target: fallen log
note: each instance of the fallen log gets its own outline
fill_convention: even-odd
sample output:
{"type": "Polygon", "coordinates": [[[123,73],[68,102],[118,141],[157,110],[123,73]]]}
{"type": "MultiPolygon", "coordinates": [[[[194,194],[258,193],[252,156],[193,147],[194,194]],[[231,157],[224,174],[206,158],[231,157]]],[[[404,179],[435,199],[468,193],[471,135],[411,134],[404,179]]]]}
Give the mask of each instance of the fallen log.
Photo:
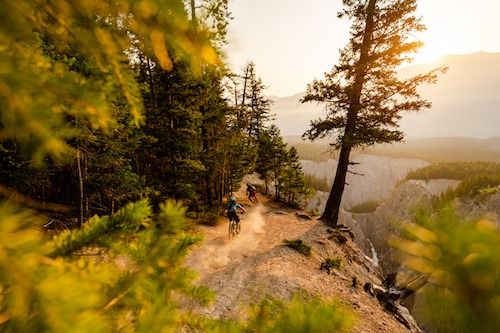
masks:
{"type": "Polygon", "coordinates": [[[397,284],[397,273],[390,273],[384,280],[381,286],[368,282],[364,286],[364,290],[371,295],[377,298],[380,304],[389,312],[400,322],[413,332],[423,332],[418,326],[406,307],[402,306],[400,303],[421,288],[427,283],[429,276],[424,274],[415,277],[403,283],[397,284]]]}

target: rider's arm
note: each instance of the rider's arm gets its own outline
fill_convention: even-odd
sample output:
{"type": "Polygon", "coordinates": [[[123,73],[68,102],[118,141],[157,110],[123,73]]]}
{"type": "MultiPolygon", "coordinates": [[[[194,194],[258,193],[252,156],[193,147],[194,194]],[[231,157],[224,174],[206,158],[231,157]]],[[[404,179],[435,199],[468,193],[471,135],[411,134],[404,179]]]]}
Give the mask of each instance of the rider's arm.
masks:
{"type": "Polygon", "coordinates": [[[245,212],[247,211],[243,208],[244,207],[238,204],[239,207],[237,208],[239,208],[244,212],[245,212]]]}

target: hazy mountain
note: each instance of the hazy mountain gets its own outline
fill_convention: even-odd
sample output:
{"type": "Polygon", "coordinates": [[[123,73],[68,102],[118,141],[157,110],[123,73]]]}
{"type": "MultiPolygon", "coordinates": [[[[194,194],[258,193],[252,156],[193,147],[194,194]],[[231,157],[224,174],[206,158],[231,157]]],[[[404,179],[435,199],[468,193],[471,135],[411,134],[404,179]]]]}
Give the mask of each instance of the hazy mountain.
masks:
{"type": "MultiPolygon", "coordinates": [[[[443,65],[449,66],[449,71],[441,77],[436,85],[423,86],[420,90],[423,96],[433,102],[433,108],[418,114],[406,114],[402,120],[401,125],[408,137],[453,137],[458,136],[481,137],[500,136],[500,80],[500,53],[492,53],[480,52],[472,54],[447,56],[431,64],[417,65],[407,67],[401,70],[401,76],[405,77],[424,72],[443,65]]],[[[304,93],[300,93],[289,97],[274,98],[275,102],[272,110],[276,115],[276,122],[284,135],[300,135],[308,128],[310,121],[323,115],[323,108],[313,103],[303,104],[299,102],[304,93]]]]}

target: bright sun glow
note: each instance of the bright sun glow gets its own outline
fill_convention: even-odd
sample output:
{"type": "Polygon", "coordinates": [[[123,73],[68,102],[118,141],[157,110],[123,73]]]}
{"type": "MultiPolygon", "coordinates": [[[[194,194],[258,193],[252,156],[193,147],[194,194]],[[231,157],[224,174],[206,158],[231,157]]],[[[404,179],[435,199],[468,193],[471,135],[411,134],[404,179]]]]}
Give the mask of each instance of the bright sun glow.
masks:
{"type": "Polygon", "coordinates": [[[446,52],[428,47],[424,47],[414,56],[414,60],[413,63],[418,64],[422,64],[434,62],[446,54],[446,52]]]}
{"type": "Polygon", "coordinates": [[[422,64],[427,63],[433,62],[446,55],[450,54],[450,46],[438,36],[433,36],[427,33],[419,38],[424,42],[424,45],[418,52],[414,57],[414,63],[422,64]]]}

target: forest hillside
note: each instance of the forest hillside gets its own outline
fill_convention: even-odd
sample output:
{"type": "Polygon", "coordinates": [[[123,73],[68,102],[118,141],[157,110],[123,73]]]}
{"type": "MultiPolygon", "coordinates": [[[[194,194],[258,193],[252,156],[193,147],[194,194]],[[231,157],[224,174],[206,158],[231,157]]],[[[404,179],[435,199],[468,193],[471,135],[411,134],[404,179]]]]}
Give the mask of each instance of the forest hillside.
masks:
{"type": "MultiPolygon", "coordinates": [[[[371,146],[401,142],[414,128],[401,125],[404,113],[423,111],[431,106],[426,84],[441,82],[446,65],[407,78],[398,71],[422,45],[414,36],[426,29],[417,10],[418,0],[343,0],[337,16],[350,24],[348,41],[325,77],[308,83],[305,94],[291,98],[315,104],[308,117],[316,118],[319,102],[324,117],[311,123],[304,137],[321,142],[319,147],[286,141],[279,126],[310,123],[295,112],[274,115],[272,106],[281,102],[267,96],[260,65],[248,59],[240,68],[231,69],[224,52],[231,39],[228,30],[233,18],[231,0],[1,0],[0,5],[0,289],[0,333],[240,333],[421,332],[420,326],[431,333],[498,333],[500,326],[500,240],[496,215],[480,215],[484,207],[498,209],[500,178],[498,165],[477,160],[496,161],[500,152],[498,138],[486,139],[468,146],[465,164],[431,164],[440,153],[452,161],[460,154],[447,141],[439,150],[417,147],[409,154],[365,154],[371,146]],[[428,312],[417,324],[404,304],[422,290],[427,291],[419,308],[428,312]],[[240,225],[227,220],[237,221],[238,202],[247,208],[240,225]],[[408,206],[420,198],[428,200],[416,212],[408,206]],[[319,195],[325,204],[306,206],[319,195]],[[336,149],[333,159],[323,157],[327,149],[336,149]],[[434,182],[444,174],[452,180],[434,182]],[[363,174],[371,181],[361,187],[363,174]],[[456,187],[441,191],[449,183],[456,187]]],[[[436,86],[445,100],[435,101],[441,113],[430,110],[432,126],[418,122],[423,136],[436,132],[449,136],[460,129],[478,136],[468,125],[483,126],[482,135],[498,135],[497,95],[490,98],[492,87],[478,84],[485,78],[498,79],[495,58],[480,54],[473,58],[450,58],[451,89],[436,86]],[[458,104],[452,97],[455,88],[470,89],[470,95],[460,92],[458,104]],[[468,80],[463,79],[469,66],[478,72],[468,80]],[[455,110],[467,121],[449,121],[455,110]]],[[[300,69],[296,62],[288,71],[300,69]]],[[[289,26],[303,21],[292,19],[289,26]]]]}

